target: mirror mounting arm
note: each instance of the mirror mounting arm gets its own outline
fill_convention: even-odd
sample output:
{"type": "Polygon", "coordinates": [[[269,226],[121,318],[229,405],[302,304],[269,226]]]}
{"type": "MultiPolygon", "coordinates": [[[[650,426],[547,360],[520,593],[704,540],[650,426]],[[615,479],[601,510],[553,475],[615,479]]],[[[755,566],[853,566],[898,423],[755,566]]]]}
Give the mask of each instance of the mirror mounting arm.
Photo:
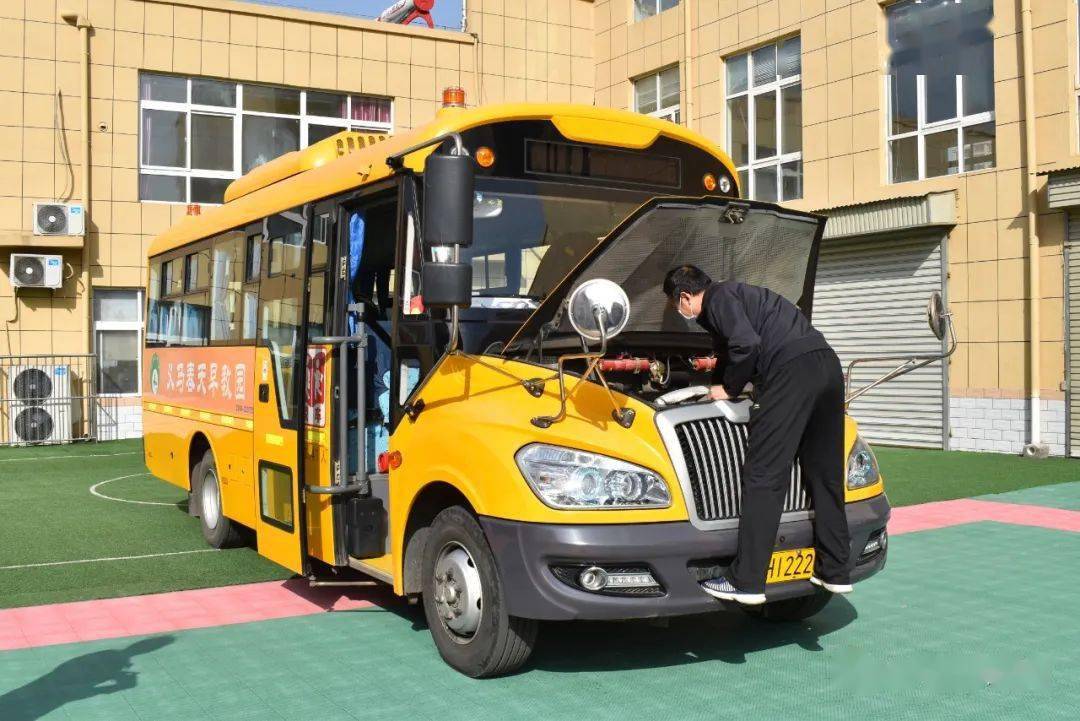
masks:
{"type": "Polygon", "coordinates": [[[613,408],[612,418],[624,428],[629,428],[633,423],[635,415],[633,409],[621,408],[615,398],[599,366],[607,351],[606,311],[602,306],[596,305],[593,310],[600,336],[600,349],[596,352],[563,355],[558,358],[557,373],[548,379],[530,379],[522,382],[526,389],[535,397],[540,397],[545,381],[557,378],[559,387],[560,404],[558,413],[554,416],[538,416],[531,419],[533,425],[540,428],[548,428],[552,425],[565,419],[567,402],[576,392],[583,382],[595,374],[608,396],[613,408]],[[588,360],[587,367],[572,388],[567,392],[565,376],[565,363],[572,360],[588,360]]]}
{"type": "Polygon", "coordinates": [[[405,157],[412,153],[443,142],[447,140],[453,140],[455,146],[452,154],[457,155],[463,155],[467,153],[460,133],[452,132],[440,135],[402,150],[387,157],[386,164],[395,171],[403,170],[405,157]]]}
{"type": "Polygon", "coordinates": [[[940,360],[950,357],[956,350],[958,343],[950,312],[943,312],[942,316],[950,338],[949,347],[946,352],[940,354],[925,356],[905,356],[891,355],[869,356],[853,359],[848,365],[845,380],[845,407],[858,398],[873,389],[889,381],[940,360]],[[902,361],[899,365],[877,379],[853,392],[851,390],[854,369],[858,364],[875,361],[902,361]]]}

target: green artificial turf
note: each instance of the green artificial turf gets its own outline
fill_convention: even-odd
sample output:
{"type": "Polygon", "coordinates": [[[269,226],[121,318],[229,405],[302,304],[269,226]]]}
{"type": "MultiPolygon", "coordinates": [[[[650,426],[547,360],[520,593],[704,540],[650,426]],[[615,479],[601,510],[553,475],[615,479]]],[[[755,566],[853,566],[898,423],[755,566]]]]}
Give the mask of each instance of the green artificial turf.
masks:
{"type": "Polygon", "coordinates": [[[1025,488],[1080,480],[1080,460],[1063,458],[1031,459],[1001,454],[900,448],[875,446],[874,451],[885,479],[886,491],[892,505],[897,506],[999,493],[1025,488]]]}
{"type": "Polygon", "coordinates": [[[288,577],[289,573],[247,548],[208,552],[198,521],[183,510],[186,493],[148,475],[143,464],[141,440],[94,444],[0,449],[0,567],[194,551],[200,552],[143,559],[107,560],[23,568],[0,568],[0,608],[214,586],[288,577]],[[106,500],[90,494],[90,487],[103,480],[120,478],[98,489],[105,495],[165,505],[143,505],[106,500]]]}
{"type": "MultiPolygon", "coordinates": [[[[143,464],[140,440],[94,444],[0,449],[0,608],[139,594],[286,578],[289,573],[248,548],[208,552],[197,521],[183,511],[184,492],[149,476],[143,464]],[[166,505],[145,505],[109,501],[90,494],[90,486],[108,479],[117,479],[98,489],[107,496],[166,505]],[[144,559],[92,560],[179,552],[185,553],[144,559]],[[2,567],[77,561],[92,562],[17,568],[2,567]]],[[[1080,463],[1068,459],[1029,460],[995,454],[929,451],[880,447],[875,449],[885,477],[887,493],[894,506],[983,495],[1080,479],[1080,463]]]]}

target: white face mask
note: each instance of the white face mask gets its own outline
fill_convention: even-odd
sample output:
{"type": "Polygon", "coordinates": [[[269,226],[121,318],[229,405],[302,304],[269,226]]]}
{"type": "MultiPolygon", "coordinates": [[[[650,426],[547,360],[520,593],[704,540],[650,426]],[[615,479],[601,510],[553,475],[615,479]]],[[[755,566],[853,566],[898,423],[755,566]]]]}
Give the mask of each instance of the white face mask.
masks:
{"type": "Polygon", "coordinates": [[[697,315],[692,313],[686,313],[682,310],[681,297],[677,306],[677,311],[684,319],[688,321],[693,321],[697,319],[697,315]]]}

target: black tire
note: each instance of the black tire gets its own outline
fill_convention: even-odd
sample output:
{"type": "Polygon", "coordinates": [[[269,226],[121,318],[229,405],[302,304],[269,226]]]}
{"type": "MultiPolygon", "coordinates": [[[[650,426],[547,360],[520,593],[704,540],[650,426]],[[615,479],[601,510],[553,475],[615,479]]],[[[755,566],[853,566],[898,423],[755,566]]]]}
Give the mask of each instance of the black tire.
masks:
{"type": "Polygon", "coordinates": [[[242,531],[237,524],[224,516],[222,508],[219,477],[211,450],[206,450],[202,458],[195,466],[192,472],[191,485],[192,498],[190,503],[197,506],[203,535],[209,545],[219,549],[242,545],[244,539],[242,531]]]}
{"type": "Polygon", "coordinates": [[[510,616],[506,613],[501,584],[494,558],[482,530],[473,515],[462,507],[454,506],[441,511],[433,521],[425,543],[422,570],[423,606],[429,629],[442,658],[453,668],[472,678],[485,678],[507,674],[520,668],[531,655],[538,632],[538,621],[510,616]],[[440,613],[436,595],[436,565],[446,549],[465,549],[469,558],[469,566],[477,572],[481,589],[479,622],[472,634],[460,635],[450,628],[440,613]]]}
{"type": "Polygon", "coordinates": [[[764,620],[775,622],[792,622],[804,620],[822,611],[832,598],[833,594],[818,587],[811,595],[770,602],[756,606],[739,605],[741,609],[749,615],[764,620]]]}

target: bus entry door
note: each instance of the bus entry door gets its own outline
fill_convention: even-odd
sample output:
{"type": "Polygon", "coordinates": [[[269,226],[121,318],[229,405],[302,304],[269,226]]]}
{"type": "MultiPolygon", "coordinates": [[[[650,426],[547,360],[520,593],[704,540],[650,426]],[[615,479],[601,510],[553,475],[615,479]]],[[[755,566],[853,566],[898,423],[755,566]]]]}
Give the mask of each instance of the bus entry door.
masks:
{"type": "Polygon", "coordinates": [[[256,529],[258,553],[297,573],[305,573],[306,553],[302,539],[305,532],[299,471],[300,407],[298,399],[303,362],[300,352],[303,344],[302,311],[304,296],[304,218],[298,213],[288,212],[267,218],[258,308],[258,343],[255,368],[256,400],[254,409],[257,507],[256,529]]]}

